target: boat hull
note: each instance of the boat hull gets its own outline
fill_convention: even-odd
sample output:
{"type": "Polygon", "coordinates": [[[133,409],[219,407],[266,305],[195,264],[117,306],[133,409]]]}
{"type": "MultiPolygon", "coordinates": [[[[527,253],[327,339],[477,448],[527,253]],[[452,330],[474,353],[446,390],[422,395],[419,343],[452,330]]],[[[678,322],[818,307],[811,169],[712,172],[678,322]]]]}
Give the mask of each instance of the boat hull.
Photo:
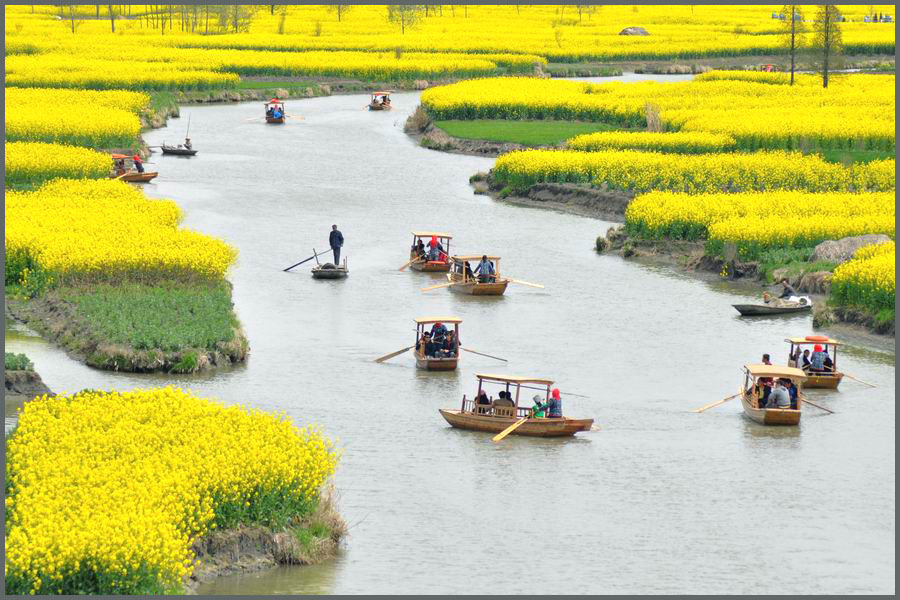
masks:
{"type": "Polygon", "coordinates": [[[489,283],[467,282],[449,286],[450,291],[458,294],[478,296],[500,296],[504,294],[509,284],[508,280],[504,280],[499,282],[489,283]]]}
{"type": "Polygon", "coordinates": [[[425,272],[449,272],[451,266],[449,262],[437,261],[428,261],[424,262],[411,263],[411,269],[416,271],[425,272]]]}
{"type": "Polygon", "coordinates": [[[285,122],[285,118],[283,116],[281,117],[270,117],[266,116],[266,122],[272,124],[282,124],[285,122]]]}
{"type": "MultiPolygon", "coordinates": [[[[593,424],[593,419],[573,419],[564,417],[553,419],[549,418],[529,419],[510,434],[535,437],[557,437],[572,436],[581,431],[589,431],[593,424]]],[[[439,409],[440,414],[454,428],[492,433],[500,433],[519,419],[510,417],[499,417],[488,415],[479,415],[453,410],[439,409]]]]}
{"type": "Polygon", "coordinates": [[[112,176],[113,179],[118,179],[122,181],[138,183],[143,183],[148,182],[158,176],[158,172],[146,172],[142,173],[128,173],[118,176],[112,176]]]}
{"type": "Polygon", "coordinates": [[[198,151],[193,149],[177,148],[173,147],[161,146],[162,154],[185,156],[192,156],[196,155],[198,151]]]}
{"type": "Polygon", "coordinates": [[[756,408],[753,404],[750,395],[745,392],[741,392],[741,397],[744,413],[752,420],[763,425],[792,426],[798,425],[801,417],[802,397],[798,398],[798,409],[756,408]]]}
{"type": "Polygon", "coordinates": [[[380,104],[370,104],[369,103],[368,108],[370,111],[374,111],[391,110],[392,107],[390,105],[386,106],[384,106],[380,104]]]}
{"type": "Polygon", "coordinates": [[[830,389],[837,389],[843,377],[843,373],[838,372],[833,375],[817,375],[809,374],[803,384],[803,388],[830,389]]]}
{"type": "Polygon", "coordinates": [[[807,305],[794,307],[774,307],[762,305],[745,305],[737,304],[732,306],[743,316],[756,316],[773,315],[806,312],[811,310],[811,305],[807,305]]]}
{"type": "Polygon", "coordinates": [[[416,356],[416,360],[418,369],[437,371],[447,371],[456,370],[458,363],[458,357],[444,358],[424,358],[416,356]]]}
{"type": "Polygon", "coordinates": [[[350,272],[344,267],[339,267],[331,269],[324,269],[320,267],[314,267],[311,272],[314,279],[339,279],[346,278],[350,272]]]}

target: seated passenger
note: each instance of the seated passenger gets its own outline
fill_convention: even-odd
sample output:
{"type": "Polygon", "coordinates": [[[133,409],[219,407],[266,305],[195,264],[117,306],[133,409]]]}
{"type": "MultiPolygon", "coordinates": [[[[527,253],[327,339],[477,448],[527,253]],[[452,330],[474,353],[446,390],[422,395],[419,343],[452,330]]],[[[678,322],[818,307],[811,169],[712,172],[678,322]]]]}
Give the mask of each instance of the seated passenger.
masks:
{"type": "Polygon", "coordinates": [[[798,388],[793,382],[789,380],[785,380],[785,386],[788,391],[790,399],[790,408],[796,410],[798,405],[798,388]]]}
{"type": "Polygon", "coordinates": [[[429,341],[426,342],[425,347],[425,353],[426,357],[432,357],[436,358],[439,357],[440,349],[440,345],[429,338],[429,341]]]}
{"type": "Polygon", "coordinates": [[[551,397],[547,404],[547,417],[552,418],[563,418],[562,408],[562,404],[560,395],[560,391],[556,388],[554,388],[551,393],[551,397]]]}
{"type": "Polygon", "coordinates": [[[545,404],[541,402],[541,396],[536,394],[533,397],[534,406],[532,408],[532,418],[542,418],[545,416],[546,406],[545,404]]]}
{"type": "Polygon", "coordinates": [[[420,238],[414,248],[418,257],[425,257],[426,252],[425,251],[425,247],[424,243],[421,238],[420,238]]]}
{"type": "Polygon", "coordinates": [[[452,357],[456,356],[457,352],[457,340],[455,339],[455,335],[453,331],[449,331],[445,337],[442,347],[443,354],[448,357],[452,357]]]}
{"type": "Polygon", "coordinates": [[[423,336],[418,340],[415,347],[416,351],[420,350],[420,348],[424,348],[431,340],[430,332],[424,332],[423,336]]]}
{"type": "Polygon", "coordinates": [[[824,367],[827,372],[834,372],[834,364],[832,360],[829,355],[826,346],[825,353],[825,357],[823,363],[824,367]]]}
{"type": "Polygon", "coordinates": [[[477,404],[487,405],[491,403],[490,398],[489,400],[488,396],[484,390],[482,390],[478,396],[477,399],[477,404]]]}
{"type": "Polygon", "coordinates": [[[809,349],[805,349],[802,354],[801,359],[799,364],[798,362],[798,368],[808,371],[811,363],[810,360],[810,353],[809,349]]]}
{"type": "Polygon", "coordinates": [[[434,261],[439,261],[443,252],[443,248],[439,241],[438,241],[436,237],[432,237],[432,238],[428,245],[428,254],[429,260],[434,261]]]}
{"type": "Polygon", "coordinates": [[[514,406],[514,402],[511,396],[511,394],[505,391],[501,391],[498,395],[498,399],[494,403],[495,406],[514,406]]]}
{"type": "Polygon", "coordinates": [[[817,343],[810,358],[810,371],[815,372],[822,372],[825,370],[825,366],[824,362],[827,355],[823,351],[823,347],[817,343]]]}
{"type": "Polygon", "coordinates": [[[469,279],[474,279],[474,274],[471,267],[470,263],[467,260],[465,263],[465,270],[466,278],[469,279]]]}
{"type": "Polygon", "coordinates": [[[487,259],[487,255],[483,255],[481,260],[475,270],[475,273],[478,273],[480,282],[485,283],[495,281],[495,272],[493,263],[487,259]]]}
{"type": "Polygon", "coordinates": [[[785,409],[791,407],[791,401],[790,394],[784,384],[783,380],[779,379],[776,383],[774,388],[769,396],[766,408],[774,408],[785,409]]]}

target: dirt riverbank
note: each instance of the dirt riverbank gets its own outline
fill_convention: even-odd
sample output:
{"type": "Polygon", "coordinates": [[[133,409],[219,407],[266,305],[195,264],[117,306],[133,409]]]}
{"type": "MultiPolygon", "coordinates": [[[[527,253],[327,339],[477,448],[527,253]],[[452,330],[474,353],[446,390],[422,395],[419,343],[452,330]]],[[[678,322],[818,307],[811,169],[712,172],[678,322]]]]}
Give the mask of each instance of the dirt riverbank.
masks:
{"type": "Polygon", "coordinates": [[[5,390],[6,398],[20,397],[29,400],[37,396],[46,395],[52,395],[53,393],[44,383],[38,373],[32,370],[5,370],[5,390]]]}
{"type": "Polygon", "coordinates": [[[195,593],[198,585],[224,575],[259,571],[281,565],[311,565],[320,563],[332,558],[337,554],[342,539],[346,537],[348,529],[346,523],[337,511],[334,489],[330,490],[320,501],[315,511],[307,517],[297,519],[285,529],[277,531],[261,526],[241,526],[233,529],[212,532],[194,542],[192,549],[195,556],[192,575],[183,582],[187,593],[195,593]]]}

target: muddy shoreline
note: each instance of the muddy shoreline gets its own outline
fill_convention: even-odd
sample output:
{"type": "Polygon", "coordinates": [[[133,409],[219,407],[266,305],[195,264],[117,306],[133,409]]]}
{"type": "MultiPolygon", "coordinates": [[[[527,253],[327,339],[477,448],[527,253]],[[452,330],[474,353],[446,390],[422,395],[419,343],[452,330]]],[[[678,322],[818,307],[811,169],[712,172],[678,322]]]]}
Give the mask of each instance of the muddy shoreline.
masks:
{"type": "Polygon", "coordinates": [[[335,490],[331,486],[322,497],[313,513],[303,518],[295,517],[292,523],[285,528],[277,531],[260,525],[242,526],[222,531],[213,531],[195,541],[192,546],[194,557],[192,574],[183,581],[186,594],[196,594],[199,585],[211,581],[220,576],[256,572],[284,565],[298,566],[319,564],[336,556],[348,531],[347,524],[337,511],[335,490]]]}

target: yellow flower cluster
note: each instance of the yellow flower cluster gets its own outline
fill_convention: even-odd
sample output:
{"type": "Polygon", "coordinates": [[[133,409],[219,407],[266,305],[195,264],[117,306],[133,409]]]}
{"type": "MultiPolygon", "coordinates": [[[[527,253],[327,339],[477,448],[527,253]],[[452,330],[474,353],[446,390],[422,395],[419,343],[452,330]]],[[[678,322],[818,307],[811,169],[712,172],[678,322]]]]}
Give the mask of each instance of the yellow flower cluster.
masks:
{"type": "Polygon", "coordinates": [[[107,177],[110,169],[110,156],[90,149],[58,144],[35,142],[10,142],[5,144],[5,181],[7,186],[14,184],[36,183],[53,178],[100,178],[107,177]]]}
{"type": "Polygon", "coordinates": [[[871,165],[863,164],[846,167],[825,162],[819,156],[780,151],[728,154],[671,155],[653,152],[625,151],[582,152],[569,150],[524,150],[499,156],[493,171],[496,180],[517,190],[522,190],[536,183],[554,182],[592,183],[635,193],[663,190],[691,193],[797,190],[812,192],[827,191],[853,191],[861,181],[870,185],[858,191],[887,191],[893,189],[893,181],[887,182],[867,174],[871,165]]]}
{"type": "MultiPolygon", "coordinates": [[[[79,6],[77,18],[70,19],[70,6],[39,6],[33,16],[28,6],[6,6],[7,81],[43,85],[46,79],[41,72],[12,61],[17,72],[10,74],[10,55],[53,52],[81,58],[83,50],[92,50],[110,61],[127,60],[134,67],[106,74],[72,59],[68,84],[108,85],[162,89],[181,76],[185,86],[222,85],[224,80],[198,75],[200,69],[207,69],[207,61],[176,61],[169,71],[148,72],[150,58],[166,48],[254,50],[270,53],[267,72],[275,73],[280,64],[277,52],[290,52],[299,65],[307,60],[296,53],[316,51],[459,53],[471,55],[469,59],[494,61],[488,54],[527,54],[558,62],[657,59],[686,59],[709,56],[770,55],[781,51],[781,21],[771,18],[771,6],[515,5],[421,5],[413,23],[390,22],[386,5],[342,5],[340,17],[336,6],[242,5],[241,11],[252,10],[248,33],[233,33],[233,14],[218,6],[169,5],[169,11],[129,5],[79,6]],[[649,29],[650,36],[621,36],[619,31],[635,24],[649,29]],[[115,22],[115,34],[107,17],[110,10],[132,16],[115,22]]],[[[861,6],[842,6],[842,13],[853,22],[841,23],[845,51],[849,54],[894,54],[895,33],[893,23],[861,23],[869,8],[861,6]]],[[[387,57],[380,66],[346,61],[337,67],[358,77],[381,74],[393,61],[387,57]]],[[[448,61],[439,55],[421,58],[422,72],[442,73],[444,68],[434,68],[429,61],[448,61]]],[[[870,10],[893,13],[890,6],[875,6],[870,10]]],[[[401,69],[412,77],[410,64],[401,69]]],[[[473,67],[461,64],[461,74],[473,67]]]]}
{"type": "Polygon", "coordinates": [[[182,580],[192,569],[191,543],[214,527],[224,511],[244,510],[250,521],[263,502],[274,497],[313,506],[325,481],[334,473],[339,457],[329,440],[313,427],[296,428],[287,417],[218,403],[172,387],[119,393],[86,391],[72,396],[40,397],[26,404],[19,416],[18,426],[7,442],[6,592],[11,593],[145,593],[149,589],[178,592],[182,580]]]}
{"type": "Polygon", "coordinates": [[[774,248],[809,248],[824,240],[839,239],[843,237],[879,233],[894,237],[895,227],[895,217],[893,213],[889,214],[868,213],[858,216],[821,215],[790,217],[768,216],[757,219],[733,218],[714,223],[709,226],[709,240],[706,251],[717,254],[726,243],[733,243],[742,257],[750,259],[757,258],[762,251],[774,248]]]}
{"type": "Polygon", "coordinates": [[[236,257],[236,250],[221,241],[189,230],[179,229],[180,211],[173,201],[148,200],[141,191],[126,183],[113,180],[55,180],[32,192],[5,192],[5,245],[7,256],[29,256],[45,270],[54,274],[57,280],[132,277],[143,279],[169,275],[192,278],[221,279],[236,257]]]}
{"type": "Polygon", "coordinates": [[[666,133],[646,132],[617,132],[598,132],[579,135],[567,141],[566,145],[573,150],[586,151],[611,150],[616,149],[654,151],[673,153],[696,154],[733,151],[736,147],[735,140],[728,135],[702,132],[670,132],[666,133]]]}
{"type": "Polygon", "coordinates": [[[129,147],[136,139],[140,131],[140,121],[137,114],[149,104],[149,96],[143,93],[127,91],[97,91],[6,87],[5,92],[5,132],[7,141],[33,141],[54,142],[101,148],[106,147],[129,147]]]}
{"type": "Polygon", "coordinates": [[[831,285],[831,298],[839,304],[861,306],[877,311],[886,309],[893,310],[895,306],[895,272],[896,268],[895,245],[893,241],[887,243],[863,247],[856,252],[852,260],[840,265],[835,269],[831,285]]]}
{"type": "Polygon", "coordinates": [[[801,149],[833,148],[894,150],[894,76],[848,75],[835,77],[827,89],[811,85],[789,86],[742,80],[743,71],[731,76],[723,71],[725,79],[702,79],[679,83],[659,83],[653,82],[592,84],[580,82],[514,77],[475,79],[426,90],[421,97],[422,104],[434,119],[553,119],[599,121],[630,127],[645,127],[648,106],[657,112],[664,129],[732,135],[740,149],[751,150],[760,148],[801,149]]]}
{"type": "Polygon", "coordinates": [[[784,219],[807,219],[821,217],[855,218],[870,215],[881,215],[893,217],[895,213],[894,194],[890,192],[868,193],[809,193],[797,191],[779,191],[758,193],[715,193],[694,195],[668,192],[651,192],[635,198],[625,210],[626,227],[630,233],[647,238],[706,239],[710,225],[729,220],[745,220],[749,225],[770,217],[784,219]]]}

